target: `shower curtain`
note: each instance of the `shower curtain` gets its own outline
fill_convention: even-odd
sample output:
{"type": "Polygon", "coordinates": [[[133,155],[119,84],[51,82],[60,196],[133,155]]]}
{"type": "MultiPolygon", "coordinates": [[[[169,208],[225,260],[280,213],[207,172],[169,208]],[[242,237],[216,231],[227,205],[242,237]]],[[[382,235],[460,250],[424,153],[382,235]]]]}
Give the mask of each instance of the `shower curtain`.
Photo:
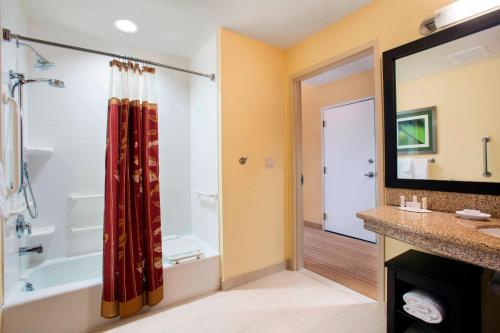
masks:
{"type": "Polygon", "coordinates": [[[104,226],[103,237],[103,285],[101,315],[106,318],[130,316],[137,312],[145,305],[153,306],[163,300],[163,279],[158,157],[158,128],[157,107],[154,94],[154,69],[136,64],[119,62],[113,59],[110,63],[111,71],[111,96],[108,103],[106,154],[104,226]]]}

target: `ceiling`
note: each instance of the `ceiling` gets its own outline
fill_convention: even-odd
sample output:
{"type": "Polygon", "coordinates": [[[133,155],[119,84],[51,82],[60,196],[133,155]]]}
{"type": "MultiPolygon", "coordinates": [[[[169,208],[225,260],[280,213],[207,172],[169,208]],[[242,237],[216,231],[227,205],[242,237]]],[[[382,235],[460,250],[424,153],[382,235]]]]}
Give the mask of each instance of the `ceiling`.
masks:
{"type": "Polygon", "coordinates": [[[107,39],[126,43],[131,46],[183,56],[191,56],[218,27],[224,27],[282,48],[286,48],[370,2],[370,0],[139,0],[88,0],[82,1],[70,0],[21,0],[29,19],[36,23],[48,24],[53,26],[107,39]],[[134,35],[119,32],[112,23],[118,19],[127,19],[136,23],[139,29],[134,35]]]}
{"type": "Polygon", "coordinates": [[[371,54],[337,67],[322,73],[318,75],[303,81],[305,83],[317,86],[327,84],[355,74],[360,73],[373,68],[374,62],[374,58],[373,54],[371,54]]]}
{"type": "Polygon", "coordinates": [[[465,66],[500,57],[500,25],[450,42],[396,60],[397,83],[402,83],[419,79],[462,66],[465,66]],[[471,55],[464,58],[465,61],[458,63],[454,60],[455,55],[471,55]],[[477,49],[486,49],[486,54],[472,52],[477,49]]]}

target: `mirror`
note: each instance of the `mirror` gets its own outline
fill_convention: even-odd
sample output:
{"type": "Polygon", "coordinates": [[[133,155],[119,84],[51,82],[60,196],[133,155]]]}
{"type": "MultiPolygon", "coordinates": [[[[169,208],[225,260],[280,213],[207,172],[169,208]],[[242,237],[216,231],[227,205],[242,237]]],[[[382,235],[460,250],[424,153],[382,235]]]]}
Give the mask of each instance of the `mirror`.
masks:
{"type": "Polygon", "coordinates": [[[417,179],[500,182],[500,25],[396,60],[396,107],[397,149],[398,155],[397,178],[417,179]]]}
{"type": "Polygon", "coordinates": [[[500,24],[500,10],[450,28],[384,53],[384,81],[386,140],[386,186],[396,187],[499,194],[500,182],[500,24]]]}

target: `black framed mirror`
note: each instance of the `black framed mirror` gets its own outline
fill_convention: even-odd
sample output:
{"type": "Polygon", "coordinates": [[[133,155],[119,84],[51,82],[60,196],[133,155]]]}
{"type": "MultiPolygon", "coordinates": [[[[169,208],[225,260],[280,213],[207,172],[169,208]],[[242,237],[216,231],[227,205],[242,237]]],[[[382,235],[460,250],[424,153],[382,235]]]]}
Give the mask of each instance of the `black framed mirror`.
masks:
{"type": "Polygon", "coordinates": [[[383,53],[383,69],[386,187],[500,195],[500,9],[387,51],[383,53]]]}

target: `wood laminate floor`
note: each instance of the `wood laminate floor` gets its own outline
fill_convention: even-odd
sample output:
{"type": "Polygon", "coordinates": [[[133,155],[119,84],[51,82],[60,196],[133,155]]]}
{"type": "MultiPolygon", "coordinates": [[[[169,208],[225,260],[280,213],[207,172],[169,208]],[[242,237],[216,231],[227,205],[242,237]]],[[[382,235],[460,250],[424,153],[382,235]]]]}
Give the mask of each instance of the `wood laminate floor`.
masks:
{"type": "Polygon", "coordinates": [[[377,258],[377,245],[371,243],[355,239],[314,228],[304,224],[304,267],[309,270],[341,284],[371,298],[376,299],[377,291],[377,270],[376,266],[377,258]]]}

